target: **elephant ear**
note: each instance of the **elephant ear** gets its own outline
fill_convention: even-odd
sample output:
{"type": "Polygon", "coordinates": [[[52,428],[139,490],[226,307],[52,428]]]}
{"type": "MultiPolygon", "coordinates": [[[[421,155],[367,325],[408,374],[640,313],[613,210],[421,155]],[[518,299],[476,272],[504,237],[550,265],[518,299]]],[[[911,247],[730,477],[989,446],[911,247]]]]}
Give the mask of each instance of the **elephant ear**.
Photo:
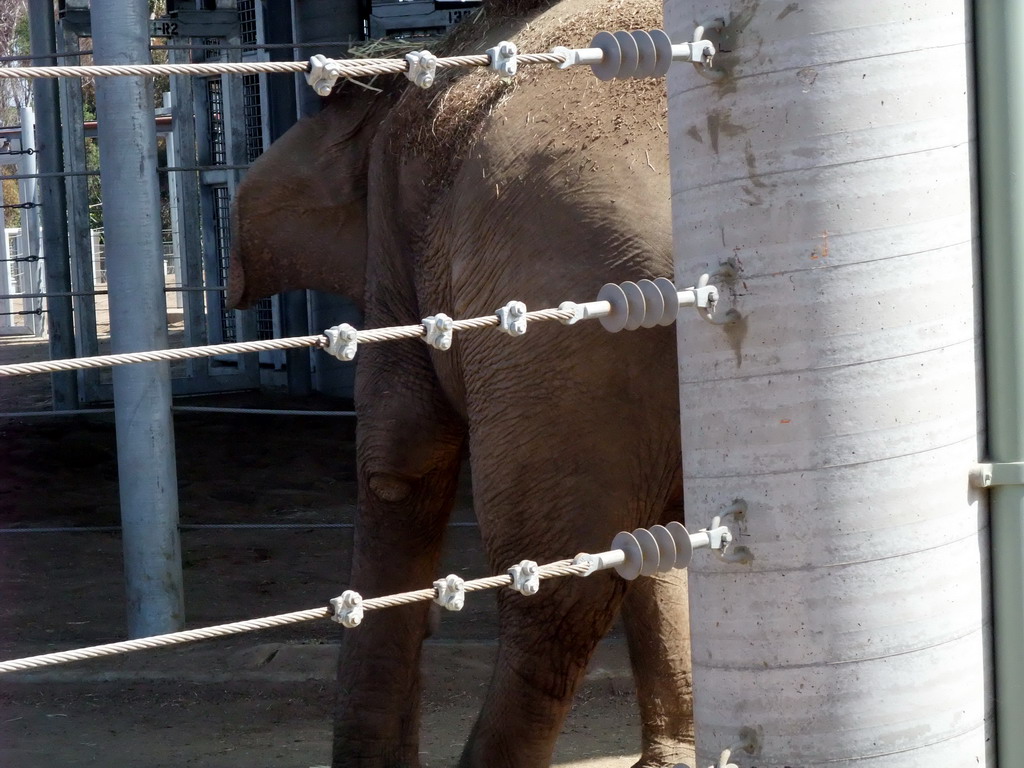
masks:
{"type": "Polygon", "coordinates": [[[285,290],[305,288],[341,293],[360,304],[365,280],[367,171],[370,144],[392,100],[387,94],[353,93],[332,99],[318,115],[302,120],[283,135],[250,167],[236,194],[232,207],[233,234],[228,284],[228,305],[242,309],[263,297],[285,290]]]}

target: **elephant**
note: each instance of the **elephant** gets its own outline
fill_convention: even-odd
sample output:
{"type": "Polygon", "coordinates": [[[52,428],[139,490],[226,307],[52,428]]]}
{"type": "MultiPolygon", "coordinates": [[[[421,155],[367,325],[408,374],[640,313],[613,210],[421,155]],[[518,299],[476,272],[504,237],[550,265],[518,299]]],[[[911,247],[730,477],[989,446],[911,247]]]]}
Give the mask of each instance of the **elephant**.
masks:
{"type": "MultiPolygon", "coordinates": [[[[664,80],[597,81],[589,72],[534,65],[508,80],[483,70],[444,70],[427,91],[402,80],[360,88],[347,83],[326,99],[321,112],[294,125],[248,170],[235,198],[228,302],[240,308],[278,291],[306,288],[342,293],[360,306],[366,328],[414,324],[439,311],[461,319],[491,314],[514,298],[536,309],[592,300],[602,284],[673,274],[664,80]]],[[[607,550],[617,531],[682,519],[682,470],[674,329],[668,326],[611,335],[594,321],[568,325],[534,322],[520,339],[494,331],[456,332],[450,350],[439,352],[418,339],[359,346],[356,373],[358,507],[350,587],[366,597],[418,589],[433,582],[464,456],[468,449],[474,507],[488,560],[497,573],[526,558],[541,563],[607,550]]],[[[687,583],[681,571],[626,582],[610,571],[546,582],[534,597],[499,590],[500,644],[488,692],[460,759],[462,768],[536,768],[549,765],[558,733],[594,648],[622,609],[642,722],[639,768],[674,766],[692,749],[687,583]]],[[[343,633],[339,663],[333,766],[417,767],[419,662],[431,610],[421,604],[373,613],[358,628],[343,633]]],[[[522,51],[546,51],[556,45],[585,47],[595,31],[660,27],[660,0],[490,0],[481,14],[457,27],[447,42],[449,51],[476,52],[502,39],[513,39],[522,51]]]]}

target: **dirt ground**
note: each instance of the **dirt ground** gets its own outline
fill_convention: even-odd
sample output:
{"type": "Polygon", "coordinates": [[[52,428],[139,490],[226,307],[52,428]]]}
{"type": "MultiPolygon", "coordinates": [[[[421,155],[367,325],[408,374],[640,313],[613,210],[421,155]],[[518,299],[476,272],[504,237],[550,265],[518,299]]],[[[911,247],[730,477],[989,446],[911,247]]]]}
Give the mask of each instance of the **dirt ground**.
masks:
{"type": "MultiPolygon", "coordinates": [[[[317,621],[265,632],[0,676],[0,765],[22,768],[100,765],[306,768],[329,763],[333,667],[340,628],[328,621],[317,621]]],[[[353,422],[345,418],[178,413],[175,424],[187,624],[195,627],[321,606],[345,588],[352,532],[346,527],[248,530],[186,526],[235,523],[350,524],[355,503],[353,422]]],[[[29,528],[108,527],[119,523],[115,438],[111,414],[85,417],[0,418],[0,660],[125,639],[120,534],[115,530],[28,533],[29,528]]],[[[446,616],[425,649],[422,756],[425,766],[453,766],[477,712],[490,672],[498,632],[492,595],[471,596],[463,612],[446,616]]],[[[561,737],[553,765],[580,768],[625,768],[635,760],[639,745],[639,725],[622,635],[615,630],[602,644],[561,737]]],[[[451,527],[444,570],[470,578],[488,574],[465,486],[451,527]]],[[[0,412],[49,408],[48,376],[0,379],[0,412]]],[[[205,404],[302,409],[346,409],[350,404],[316,396],[297,402],[281,393],[250,393],[210,397],[205,404]]],[[[43,341],[0,337],[0,364],[46,358],[43,341]]]]}

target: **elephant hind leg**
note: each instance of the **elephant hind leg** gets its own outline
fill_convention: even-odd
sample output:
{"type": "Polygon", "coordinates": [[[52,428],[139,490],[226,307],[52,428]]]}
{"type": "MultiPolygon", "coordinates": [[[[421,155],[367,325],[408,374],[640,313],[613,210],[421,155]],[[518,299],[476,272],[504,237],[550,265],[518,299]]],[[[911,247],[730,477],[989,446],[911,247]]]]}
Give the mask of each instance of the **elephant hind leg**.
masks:
{"type": "Polygon", "coordinates": [[[596,574],[586,579],[558,579],[543,582],[538,595],[524,597],[507,590],[500,591],[501,644],[487,696],[459,763],[460,768],[541,768],[549,765],[555,742],[594,649],[611,624],[623,593],[622,583],[609,574],[596,574]]]}
{"type": "Polygon", "coordinates": [[[642,755],[633,768],[670,768],[693,759],[692,689],[687,576],[685,571],[670,571],[649,577],[641,577],[631,584],[623,603],[623,615],[642,723],[642,755]]]}

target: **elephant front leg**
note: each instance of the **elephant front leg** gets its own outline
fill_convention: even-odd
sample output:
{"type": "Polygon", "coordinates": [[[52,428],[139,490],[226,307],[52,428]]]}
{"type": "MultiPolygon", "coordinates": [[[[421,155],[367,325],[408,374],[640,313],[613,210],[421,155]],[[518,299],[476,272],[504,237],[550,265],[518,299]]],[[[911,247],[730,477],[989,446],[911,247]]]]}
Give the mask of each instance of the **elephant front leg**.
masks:
{"type": "MultiPolygon", "coordinates": [[[[419,765],[418,754],[420,682],[419,675],[421,643],[428,633],[431,602],[367,612],[360,627],[344,630],[339,661],[332,765],[336,768],[413,768],[419,765]]],[[[370,545],[365,534],[357,540],[353,566],[352,587],[365,598],[420,589],[436,580],[441,537],[439,533],[434,541],[420,537],[415,552],[396,541],[394,545],[370,545]]]]}
{"type": "Polygon", "coordinates": [[[691,665],[687,579],[685,571],[671,571],[649,577],[641,577],[631,584],[623,604],[623,615],[642,722],[642,757],[632,768],[668,768],[693,759],[693,743],[691,665]]]}
{"type": "MultiPolygon", "coordinates": [[[[373,355],[365,355],[357,384],[359,406],[358,451],[360,496],[354,536],[351,587],[365,598],[421,589],[436,580],[444,534],[457,487],[464,428],[445,403],[431,376],[422,368],[404,366],[401,388],[388,389],[385,372],[373,355]]],[[[420,643],[428,633],[430,603],[419,604],[368,612],[359,627],[344,630],[339,663],[333,755],[333,768],[415,768],[418,764],[420,643]]]]}

